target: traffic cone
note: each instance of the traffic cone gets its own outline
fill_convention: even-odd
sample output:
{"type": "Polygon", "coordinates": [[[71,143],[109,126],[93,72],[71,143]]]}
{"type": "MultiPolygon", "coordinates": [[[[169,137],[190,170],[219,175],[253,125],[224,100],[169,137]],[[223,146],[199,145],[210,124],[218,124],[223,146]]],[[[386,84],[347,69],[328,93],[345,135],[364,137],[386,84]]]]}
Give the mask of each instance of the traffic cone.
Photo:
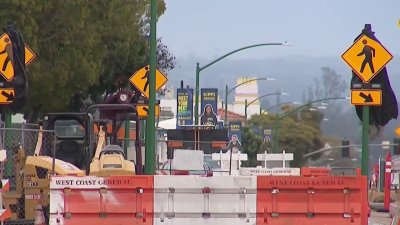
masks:
{"type": "Polygon", "coordinates": [[[38,202],[38,204],[36,210],[36,215],[34,225],[46,225],[45,217],[44,216],[42,204],[40,199],[38,202]]]}

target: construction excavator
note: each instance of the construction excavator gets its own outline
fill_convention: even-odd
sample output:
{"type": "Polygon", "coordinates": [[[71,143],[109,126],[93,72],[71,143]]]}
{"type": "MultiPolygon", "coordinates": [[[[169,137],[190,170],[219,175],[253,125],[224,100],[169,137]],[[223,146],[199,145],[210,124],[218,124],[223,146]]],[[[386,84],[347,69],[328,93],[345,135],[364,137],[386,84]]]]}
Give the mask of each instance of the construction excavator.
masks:
{"type": "MultiPolygon", "coordinates": [[[[13,169],[20,172],[15,177],[15,190],[3,193],[3,207],[10,209],[12,213],[11,223],[26,224],[33,224],[36,213],[36,207],[40,200],[47,221],[48,221],[49,197],[49,190],[50,176],[56,175],[63,175],[84,176],[88,175],[99,176],[122,175],[132,175],[141,169],[140,151],[136,148],[137,158],[136,164],[132,161],[126,160],[126,155],[121,146],[117,145],[117,133],[123,121],[139,121],[135,107],[131,104],[100,104],[89,107],[85,113],[48,113],[43,116],[43,121],[38,132],[35,150],[33,156],[26,156],[26,152],[20,144],[12,149],[14,156],[13,169]],[[45,136],[55,134],[55,139],[45,136]],[[56,148],[47,148],[54,145],[56,148]]],[[[135,130],[137,141],[140,134],[139,130],[135,130]]],[[[140,147],[140,144],[135,146],[140,147]]]]}

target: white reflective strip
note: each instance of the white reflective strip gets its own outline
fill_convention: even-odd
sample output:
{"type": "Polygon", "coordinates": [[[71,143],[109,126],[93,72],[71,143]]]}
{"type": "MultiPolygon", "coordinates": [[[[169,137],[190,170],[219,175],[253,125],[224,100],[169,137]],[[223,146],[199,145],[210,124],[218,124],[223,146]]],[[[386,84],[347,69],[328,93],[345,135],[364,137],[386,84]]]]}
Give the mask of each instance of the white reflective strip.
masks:
{"type": "Polygon", "coordinates": [[[50,190],[50,213],[52,214],[63,213],[64,211],[64,192],[61,190],[50,190]]]}
{"type": "Polygon", "coordinates": [[[392,164],[392,162],[390,161],[388,161],[387,160],[386,165],[391,166],[392,164]]]}
{"type": "Polygon", "coordinates": [[[390,173],[391,171],[390,167],[389,170],[387,167],[386,172],[390,173]]]}

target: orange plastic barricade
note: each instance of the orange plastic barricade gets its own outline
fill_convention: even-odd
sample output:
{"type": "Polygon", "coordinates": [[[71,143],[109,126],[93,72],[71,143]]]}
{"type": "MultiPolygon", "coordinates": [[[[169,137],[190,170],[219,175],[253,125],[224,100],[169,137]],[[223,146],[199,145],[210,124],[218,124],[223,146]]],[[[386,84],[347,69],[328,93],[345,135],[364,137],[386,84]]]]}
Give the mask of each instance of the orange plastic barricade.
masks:
{"type": "Polygon", "coordinates": [[[118,225],[122,224],[127,225],[153,225],[154,185],[154,180],[153,176],[120,176],[102,177],[88,176],[84,177],[64,176],[51,177],[50,190],[50,225],[118,225]]]}
{"type": "Polygon", "coordinates": [[[257,225],[267,224],[270,225],[286,225],[290,224],[297,225],[368,225],[367,180],[365,176],[326,176],[308,177],[300,176],[296,177],[268,176],[258,176],[257,185],[257,225]]]}

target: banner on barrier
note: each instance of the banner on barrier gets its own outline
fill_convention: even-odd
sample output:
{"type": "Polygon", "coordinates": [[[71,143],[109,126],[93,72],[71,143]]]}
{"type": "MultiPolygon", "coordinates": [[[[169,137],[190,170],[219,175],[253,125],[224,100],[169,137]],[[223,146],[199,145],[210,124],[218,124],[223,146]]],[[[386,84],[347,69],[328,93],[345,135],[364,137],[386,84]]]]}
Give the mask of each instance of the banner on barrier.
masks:
{"type": "Polygon", "coordinates": [[[283,176],[300,176],[300,168],[270,168],[272,169],[266,168],[240,168],[240,174],[243,175],[247,176],[250,175],[264,175],[283,176]]]}

